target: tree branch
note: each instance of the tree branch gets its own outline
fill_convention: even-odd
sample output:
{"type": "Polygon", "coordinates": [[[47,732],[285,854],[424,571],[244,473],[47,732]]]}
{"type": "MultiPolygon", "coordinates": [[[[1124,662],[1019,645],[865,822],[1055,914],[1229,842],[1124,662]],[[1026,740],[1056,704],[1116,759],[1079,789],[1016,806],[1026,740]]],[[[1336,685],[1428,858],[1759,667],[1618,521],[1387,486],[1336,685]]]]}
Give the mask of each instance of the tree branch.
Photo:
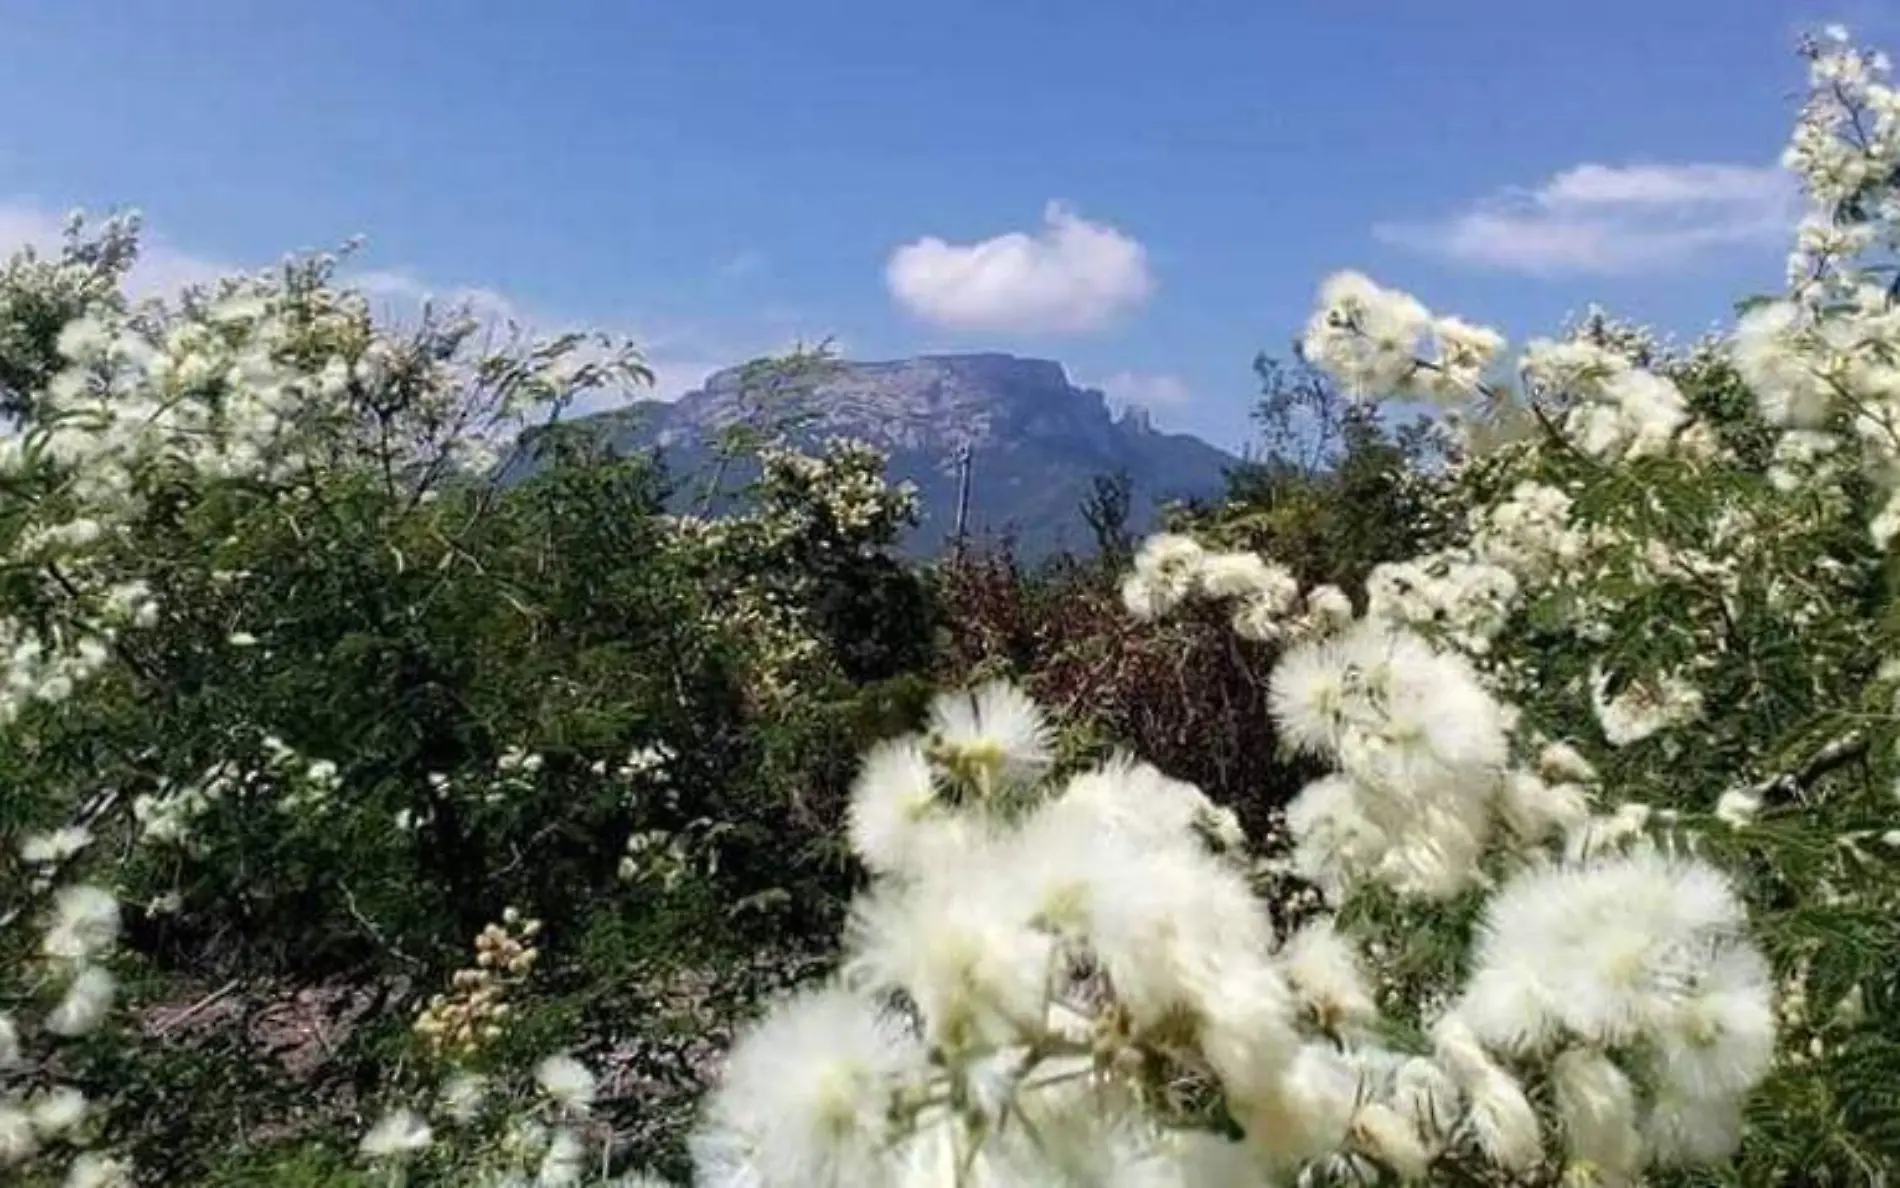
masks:
{"type": "Polygon", "coordinates": [[[1749,794],[1764,804],[1783,804],[1793,801],[1805,802],[1807,791],[1824,776],[1864,756],[1869,748],[1868,738],[1859,730],[1850,730],[1827,743],[1798,768],[1771,776],[1750,787],[1749,794]]]}

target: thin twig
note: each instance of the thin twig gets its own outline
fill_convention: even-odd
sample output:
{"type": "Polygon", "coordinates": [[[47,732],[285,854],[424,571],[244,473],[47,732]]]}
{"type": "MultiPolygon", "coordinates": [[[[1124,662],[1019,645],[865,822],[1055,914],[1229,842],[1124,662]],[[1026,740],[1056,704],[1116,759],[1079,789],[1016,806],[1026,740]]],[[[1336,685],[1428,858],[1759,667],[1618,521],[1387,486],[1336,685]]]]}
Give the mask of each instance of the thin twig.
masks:
{"type": "MultiPolygon", "coordinates": [[[[0,932],[4,932],[25,914],[36,909],[41,898],[59,881],[60,877],[77,858],[79,851],[61,859],[42,870],[29,892],[0,916],[0,932]]],[[[74,820],[76,826],[88,829],[117,804],[120,794],[116,787],[95,794],[80,810],[74,820]]]]}
{"type": "Polygon", "coordinates": [[[162,1025],[153,1029],[152,1035],[161,1038],[185,1024],[234,992],[242,983],[237,979],[233,979],[222,987],[206,996],[168,1020],[162,1025]]]}

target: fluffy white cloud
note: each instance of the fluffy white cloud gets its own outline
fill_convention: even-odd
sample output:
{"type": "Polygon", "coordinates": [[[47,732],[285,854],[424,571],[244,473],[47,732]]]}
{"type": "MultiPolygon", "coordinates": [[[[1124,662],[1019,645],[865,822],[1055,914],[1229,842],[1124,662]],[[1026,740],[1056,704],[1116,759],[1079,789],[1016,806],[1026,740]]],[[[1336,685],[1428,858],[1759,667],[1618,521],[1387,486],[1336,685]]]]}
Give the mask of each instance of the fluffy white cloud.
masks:
{"type": "Polygon", "coordinates": [[[1800,213],[1800,197],[1792,175],[1774,167],[1693,163],[1616,166],[1583,164],[1558,174],[1536,188],[1510,190],[1482,201],[1470,209],[1436,221],[1382,225],[1374,229],[1379,238],[1469,265],[1535,275],[1590,273],[1627,274],[1680,267],[1715,250],[1784,239],[1800,213]]]}
{"type": "Polygon", "coordinates": [[[345,271],[338,279],[370,297],[388,300],[403,317],[418,311],[427,302],[440,309],[466,307],[477,317],[497,323],[511,322],[526,326],[531,320],[518,304],[504,294],[485,287],[436,287],[404,270],[370,270],[366,271],[345,271]]]}
{"type": "Polygon", "coordinates": [[[886,265],[886,285],[896,301],[912,314],[940,327],[969,331],[1068,334],[1097,330],[1142,304],[1155,288],[1142,244],[1116,228],[1082,218],[1062,202],[1051,201],[1044,210],[1044,224],[1035,235],[1015,231],[974,243],[954,244],[928,236],[894,249],[886,265]]]}
{"type": "Polygon", "coordinates": [[[1119,409],[1138,408],[1153,412],[1177,410],[1189,403],[1192,397],[1191,389],[1182,377],[1165,373],[1148,373],[1123,370],[1094,381],[1089,385],[1101,389],[1112,406],[1119,409]]]}

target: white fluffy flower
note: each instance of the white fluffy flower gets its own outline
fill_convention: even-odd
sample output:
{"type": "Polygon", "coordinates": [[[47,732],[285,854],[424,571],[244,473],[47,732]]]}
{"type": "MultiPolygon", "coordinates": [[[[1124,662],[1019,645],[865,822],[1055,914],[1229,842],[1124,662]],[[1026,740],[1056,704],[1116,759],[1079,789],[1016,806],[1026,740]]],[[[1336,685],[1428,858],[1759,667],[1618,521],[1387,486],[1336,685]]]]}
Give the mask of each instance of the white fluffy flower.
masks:
{"type": "Polygon", "coordinates": [[[954,763],[1010,781],[1027,781],[1044,772],[1052,757],[1050,728],[1040,707],[1021,690],[1009,682],[997,680],[970,690],[942,694],[933,700],[929,715],[929,740],[954,763]]]}
{"type": "Polygon", "coordinates": [[[1281,1031],[1290,1025],[1293,999],[1269,962],[1272,946],[1270,919],[1242,876],[1215,857],[1189,846],[1141,848],[1128,862],[1097,861],[1090,884],[1086,928],[1088,943],[1116,989],[1117,997],[1140,1026],[1151,1025],[1184,1008],[1210,1018],[1242,1005],[1229,999],[1240,983],[1271,1008],[1281,1031]]]}
{"type": "Polygon", "coordinates": [[[1473,956],[1473,974],[1458,1012],[1486,1042],[1506,1051],[1534,1050],[1563,1034],[1600,1045],[1667,1040],[1690,1029],[1720,1050],[1736,1065],[1724,1085],[1766,1071],[1749,1060],[1761,1024],[1749,1007],[1766,1007],[1765,990],[1747,976],[1760,962],[1742,936],[1743,910],[1727,877],[1701,860],[1672,857],[1644,847],[1634,853],[1526,871],[1513,878],[1487,904],[1473,956]]]}
{"type": "Polygon", "coordinates": [[[1347,939],[1338,932],[1330,916],[1307,923],[1286,942],[1279,957],[1289,983],[1329,1029],[1336,1029],[1345,1024],[1368,1024],[1376,1015],[1376,1006],[1369,990],[1357,956],[1347,939]]]}
{"type": "Polygon", "coordinates": [[[1273,717],[1283,740],[1301,753],[1323,757],[1333,755],[1348,711],[1352,676],[1346,651],[1330,639],[1303,642],[1284,654],[1274,668],[1269,682],[1273,717]]]}
{"type": "Polygon", "coordinates": [[[569,1055],[557,1054],[543,1059],[535,1069],[536,1082],[549,1097],[565,1108],[576,1111],[585,1111],[592,1107],[598,1088],[597,1078],[583,1063],[569,1055]]]}
{"type": "Polygon", "coordinates": [[[1241,598],[1258,595],[1272,598],[1288,604],[1296,595],[1299,587],[1289,571],[1252,552],[1231,552],[1206,555],[1201,561],[1197,574],[1202,591],[1210,598],[1241,598]]]}
{"type": "Polygon", "coordinates": [[[43,833],[30,835],[19,845],[22,861],[32,865],[48,865],[62,862],[88,845],[92,839],[90,831],[81,826],[66,826],[43,833]]]}
{"type": "Polygon", "coordinates": [[[80,1152],[69,1168],[62,1188],[131,1188],[134,1183],[130,1166],[123,1161],[92,1152],[80,1152]]]}
{"type": "Polygon", "coordinates": [[[364,1155],[375,1160],[398,1159],[427,1148],[433,1141],[433,1131],[422,1118],[407,1108],[398,1108],[383,1116],[362,1138],[360,1148],[364,1155]]]}
{"type": "Polygon", "coordinates": [[[53,918],[42,943],[42,950],[47,956],[74,961],[88,960],[110,948],[116,941],[120,927],[119,903],[111,894],[95,886],[81,884],[63,887],[55,894],[53,918]]]}
{"type": "Polygon", "coordinates": [[[0,1167],[16,1165],[30,1159],[39,1150],[39,1140],[30,1116],[26,1111],[0,1101],[0,1167]]]}
{"type": "Polygon", "coordinates": [[[586,1151],[581,1139],[570,1130],[563,1128],[555,1131],[551,1137],[537,1172],[536,1181],[537,1188],[563,1188],[580,1183],[585,1173],[586,1151]]]}
{"type": "Polygon", "coordinates": [[[1236,1118],[1246,1132],[1249,1144],[1276,1164],[1289,1169],[1303,1161],[1337,1150],[1346,1136],[1361,1094],[1361,1078],[1354,1064],[1329,1044],[1303,1044],[1294,1052],[1283,1074],[1270,1089],[1231,1104],[1236,1118]]]}
{"type": "Polygon", "coordinates": [[[77,364],[91,364],[103,359],[112,345],[113,330],[95,317],[88,316],[73,319],[62,327],[56,339],[55,349],[64,358],[77,364]]]}
{"type": "Polygon", "coordinates": [[[1315,870],[1322,885],[1337,887],[1368,874],[1405,893],[1440,898],[1457,892],[1477,877],[1477,863],[1491,829],[1493,795],[1507,758],[1506,714],[1462,656],[1434,647],[1413,633],[1367,619],[1333,640],[1304,642],[1288,653],[1272,676],[1269,699],[1283,738],[1297,749],[1335,758],[1343,778],[1311,785],[1289,808],[1288,823],[1296,842],[1296,863],[1315,870]]]}
{"type": "Polygon", "coordinates": [[[1793,302],[1778,301],[1759,305],[1741,318],[1735,333],[1731,357],[1738,373],[1756,397],[1764,418],[1775,424],[1800,428],[1818,428],[1826,424],[1834,398],[1825,373],[1802,336],[1805,325],[1801,311],[1793,302]]]}
{"type": "Polygon", "coordinates": [[[1415,1056],[1405,1059],[1394,1071],[1390,1104],[1411,1121],[1420,1134],[1435,1141],[1441,1141],[1452,1133],[1458,1121],[1461,1099],[1457,1083],[1438,1063],[1426,1057],[1415,1056]]]}
{"type": "Polygon", "coordinates": [[[1644,1156],[1635,1086],[1627,1074],[1608,1057],[1597,1050],[1580,1048],[1564,1051],[1551,1065],[1551,1083],[1570,1161],[1594,1167],[1617,1182],[1626,1182],[1640,1170],[1644,1156]]]}
{"type": "Polygon", "coordinates": [[[1631,369],[1613,377],[1603,385],[1604,396],[1618,411],[1618,442],[1627,458],[1651,456],[1662,452],[1688,418],[1686,402],[1672,380],[1645,370],[1631,369]]]}
{"type": "Polygon", "coordinates": [[[893,1137],[890,1114],[892,1097],[922,1070],[922,1051],[900,1024],[861,996],[839,989],[823,989],[792,999],[737,1041],[729,1057],[722,1084],[708,1101],[704,1126],[690,1142],[704,1182],[774,1188],[824,1184],[868,1184],[890,1182],[893,1137]]]}
{"type": "Polygon", "coordinates": [[[1748,788],[1735,788],[1724,792],[1718,799],[1715,811],[1716,817],[1735,830],[1745,828],[1755,820],[1763,806],[1763,798],[1760,793],[1748,788]]]}
{"type": "Polygon", "coordinates": [[[1505,776],[1499,806],[1506,820],[1519,837],[1528,842],[1540,842],[1554,834],[1567,834],[1587,820],[1589,809],[1588,794],[1582,786],[1574,783],[1548,783],[1533,772],[1514,769],[1505,776]]]}
{"type": "Polygon", "coordinates": [[[1033,924],[1041,904],[1023,891],[1027,872],[1014,872],[1000,857],[1002,842],[973,847],[958,870],[934,870],[909,883],[875,886],[854,903],[846,932],[846,977],[868,991],[902,990],[919,1006],[927,1040],[956,1052],[982,1043],[1012,1043],[1025,1029],[1039,1027],[1044,1016],[1053,940],[1033,924]]]}
{"type": "Polygon", "coordinates": [[[1663,1164],[1703,1164],[1719,1162],[1732,1156],[1741,1143],[1743,1126],[1742,1100],[1738,1098],[1699,1098],[1665,1088],[1653,1098],[1643,1126],[1644,1139],[1655,1162],[1663,1164]]]}
{"type": "Polygon", "coordinates": [[[1538,767],[1541,774],[1551,780],[1584,784],[1594,783],[1598,777],[1595,769],[1574,746],[1566,742],[1554,742],[1545,745],[1539,753],[1538,767]]]}
{"type": "Polygon", "coordinates": [[[455,1073],[446,1079],[439,1091],[439,1097],[444,1111],[452,1120],[465,1123],[473,1119],[479,1111],[485,1100],[489,1086],[487,1078],[479,1074],[464,1071],[455,1073]]]}
{"type": "Polygon", "coordinates": [[[1698,717],[1702,710],[1702,695],[1696,687],[1679,674],[1631,680],[1614,696],[1608,695],[1609,676],[1599,668],[1592,677],[1593,706],[1606,740],[1613,746],[1627,746],[1644,740],[1663,730],[1679,726],[1698,717]]]}
{"type": "Polygon", "coordinates": [[[1419,301],[1399,291],[1385,289],[1358,272],[1345,271],[1329,276],[1320,289],[1317,308],[1306,329],[1300,348],[1306,360],[1330,373],[1353,395],[1376,398],[1403,394],[1415,374],[1423,336],[1431,326],[1431,314],[1419,301]]]}
{"type": "Polygon", "coordinates": [[[1198,542],[1187,536],[1169,533],[1157,533],[1146,538],[1133,558],[1133,573],[1123,584],[1121,592],[1125,608],[1138,620],[1150,620],[1170,612],[1192,593],[1198,581],[1206,552],[1198,542]]]}
{"type": "Polygon", "coordinates": [[[1542,1137],[1536,1114],[1519,1083],[1485,1052],[1476,1035],[1458,1012],[1443,1016],[1432,1026],[1433,1049],[1439,1063],[1468,1100],[1466,1120],[1478,1145],[1492,1160],[1509,1170],[1527,1170],[1542,1157],[1542,1137]]]}
{"type": "Polygon", "coordinates": [[[1350,624],[1354,616],[1354,610],[1350,597],[1336,586],[1324,584],[1310,588],[1305,597],[1305,619],[1314,633],[1325,634],[1339,630],[1350,624]]]}
{"type": "Polygon", "coordinates": [[[935,776],[920,741],[914,737],[880,742],[869,751],[853,784],[846,828],[854,850],[871,870],[885,873],[912,867],[919,833],[937,806],[935,776]]]}
{"type": "Polygon", "coordinates": [[[1398,1111],[1383,1103],[1370,1102],[1361,1106],[1353,1116],[1350,1129],[1351,1136],[1358,1146],[1408,1181],[1423,1180],[1429,1171],[1432,1155],[1415,1125],[1398,1111]]]}
{"type": "Polygon", "coordinates": [[[1766,1075],[1773,1061],[1776,1027],[1773,1002],[1774,988],[1770,967],[1760,953],[1748,946],[1723,946],[1677,985],[1654,1039],[1663,1080],[1678,1091],[1699,1100],[1740,1099],[1766,1075]]]}
{"type": "Polygon", "coordinates": [[[1432,321],[1431,332],[1437,347],[1433,370],[1419,378],[1428,394],[1446,401],[1464,400],[1474,395],[1484,373],[1504,350],[1506,343],[1502,335],[1491,328],[1472,324],[1451,316],[1441,316],[1432,321]]]}
{"type": "Polygon", "coordinates": [[[1064,823],[1063,827],[1086,831],[1096,829],[1112,831],[1161,844],[1173,843],[1200,832],[1223,848],[1238,848],[1245,840],[1231,811],[1216,806],[1195,784],[1173,778],[1126,753],[1118,753],[1099,766],[1070,778],[1059,795],[1038,811],[1044,816],[1064,823]]]}
{"type": "Polygon", "coordinates": [[[33,1102],[30,1111],[33,1124],[40,1135],[50,1138],[62,1134],[78,1125],[85,1116],[88,1104],[83,1092],[69,1086],[61,1086],[48,1091],[33,1102]]]}
{"type": "Polygon", "coordinates": [[[1232,618],[1234,631],[1243,638],[1264,642],[1277,639],[1286,631],[1288,614],[1299,600],[1299,583],[1290,570],[1250,552],[1209,554],[1199,562],[1197,576],[1200,592],[1215,600],[1229,599],[1235,602],[1232,618]]]}
{"type": "Polygon", "coordinates": [[[58,1035],[71,1037],[88,1033],[98,1026],[110,1009],[117,986],[109,971],[97,965],[86,965],[77,972],[58,1006],[47,1016],[44,1025],[47,1030],[58,1035]]]}

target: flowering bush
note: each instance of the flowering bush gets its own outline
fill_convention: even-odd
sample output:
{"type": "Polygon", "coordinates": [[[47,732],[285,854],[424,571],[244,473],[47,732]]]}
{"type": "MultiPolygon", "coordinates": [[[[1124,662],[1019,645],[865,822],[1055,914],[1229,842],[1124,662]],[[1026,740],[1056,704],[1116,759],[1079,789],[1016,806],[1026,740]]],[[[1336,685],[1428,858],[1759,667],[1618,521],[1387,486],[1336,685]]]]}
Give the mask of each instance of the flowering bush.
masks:
{"type": "MultiPolygon", "coordinates": [[[[26,1184],[653,1184],[678,1146],[710,1186],[1141,1184],[1882,1182],[1900,1145],[1900,830],[1893,826],[1900,715],[1890,552],[1900,520],[1900,324],[1893,315],[1900,107],[1884,61],[1832,35],[1805,46],[1813,84],[1788,157],[1813,199],[1783,294],[1751,305],[1733,335],[1677,350],[1599,315],[1504,366],[1503,338],[1349,272],[1327,280],[1301,347],[1375,425],[1379,399],[1437,408],[1430,473],[1381,448],[1362,479],[1390,513],[1363,539],[1302,528],[1276,475],[1142,543],[1115,584],[1075,602],[1064,649],[1037,652],[1060,608],[998,608],[999,639],[937,658],[965,687],[923,698],[912,678],[931,661],[923,584],[887,556],[913,506],[856,444],[803,453],[767,436],[747,507],[719,522],[664,518],[657,468],[521,431],[576,395],[643,374],[625,345],[566,336],[482,348],[473,318],[430,313],[408,334],[377,325],[324,258],[136,307],[118,292],[137,240],[124,222],[0,273],[0,637],[0,1174],[26,1184]],[[1147,709],[1185,658],[1234,686],[1225,722],[1147,709]],[[1105,725],[1181,751],[1099,757],[1105,725]],[[1181,779],[1194,729],[1219,729],[1209,768],[1181,779]],[[982,671],[1008,656],[1049,667],[1019,684],[982,671]],[[843,924],[835,959],[802,951],[810,933],[843,924]],[[521,454],[543,440],[553,463],[521,482],[521,454]],[[681,1119],[731,1041],[689,1137],[681,1119]],[[1090,665],[1119,663],[1140,679],[1102,683],[1090,665]]],[[[940,583],[954,615],[985,592],[940,583]]]]}
{"type": "MultiPolygon", "coordinates": [[[[962,552],[940,567],[935,586],[946,631],[934,671],[939,681],[957,685],[1010,676],[1047,707],[1058,724],[1057,751],[1076,757],[1126,747],[1179,778],[1216,790],[1252,832],[1258,832],[1312,774],[1313,763],[1281,755],[1274,732],[1260,727],[1267,714],[1265,675],[1279,647],[1276,641],[1235,635],[1227,612],[1215,601],[1184,607],[1166,620],[1137,621],[1126,612],[1119,592],[1130,549],[1108,549],[1094,558],[1025,570],[1006,550],[962,552]]],[[[1425,502],[1436,484],[1410,462],[1418,456],[1407,431],[1391,432],[1311,369],[1284,369],[1263,359],[1257,365],[1264,385],[1257,416],[1264,432],[1266,455],[1231,472],[1225,499],[1170,511],[1166,521],[1209,546],[1269,552],[1303,580],[1358,589],[1372,564],[1409,555],[1431,530],[1425,502]]]]}
{"type": "Polygon", "coordinates": [[[822,443],[817,453],[800,452],[779,435],[759,447],[760,477],[750,486],[751,507],[720,517],[681,516],[673,520],[675,548],[713,596],[707,629],[737,642],[750,658],[749,684],[764,700],[781,701],[800,692],[800,684],[838,667],[860,681],[884,678],[922,658],[868,638],[867,611],[886,620],[909,619],[899,640],[925,639],[920,587],[914,578],[899,571],[889,556],[903,530],[916,522],[919,511],[913,486],[885,482],[882,456],[865,442],[834,438],[822,443]]]}
{"type": "MultiPolygon", "coordinates": [[[[119,295],[137,227],[125,219],[73,234],[56,256],[21,255],[0,276],[0,391],[11,433],[0,441],[0,656],[0,780],[0,932],[7,986],[0,1013],[20,1035],[23,1064],[0,1075],[10,1174],[55,1174],[95,1140],[166,1182],[190,1181],[222,1163],[259,1174],[247,1148],[320,1133],[406,1083],[404,1059],[478,1038],[504,1064],[530,1047],[603,1036],[603,990],[637,962],[657,982],[684,968],[740,968],[763,936],[796,948],[800,914],[824,912],[835,894],[825,839],[799,821],[851,753],[855,698],[835,659],[802,672],[821,709],[759,702],[748,639],[703,628],[729,601],[662,515],[663,482],[651,458],[566,457],[523,479],[529,418],[552,419],[575,394],[640,380],[645,373],[626,345],[571,335],[539,340],[432,310],[411,330],[378,325],[323,257],[136,307],[119,295]],[[504,1028],[475,985],[426,1012],[469,938],[513,903],[550,924],[534,969],[511,976],[504,1028]],[[67,901],[111,905],[110,945],[42,953],[31,929],[67,901]],[[23,1131],[47,1093],[69,1087],[116,1105],[74,1121],[61,1107],[23,1131]]],[[[787,612],[844,652],[861,636],[898,651],[917,629],[885,621],[835,625],[825,604],[841,574],[878,565],[882,524],[848,518],[781,534],[774,558],[787,612]],[[807,540],[838,544],[842,562],[798,572],[807,540]]],[[[694,1070],[639,1065],[651,1111],[663,1115],[694,1070]]],[[[648,1062],[672,1020],[612,1029],[648,1062]]],[[[845,463],[875,488],[877,459],[849,452],[845,463]]],[[[73,1176],[105,1176],[104,1154],[85,1154],[73,1176]]],[[[758,567],[735,549],[726,573],[758,567]]]]}
{"type": "Polygon", "coordinates": [[[1165,535],[1145,542],[1122,592],[1129,613],[1151,619],[1198,600],[1223,605],[1237,634],[1283,647],[1271,677],[1271,718],[1286,746],[1334,769],[1299,793],[1255,862],[1229,816],[1198,790],[1128,758],[1051,781],[1049,723],[1007,683],[939,699],[928,730],[868,753],[849,817],[853,848],[879,877],[854,910],[838,978],[787,1003],[737,1045],[694,1145],[702,1184],[1359,1182],[1372,1178],[1622,1184],[1735,1170],[1744,1183],[1881,1182],[1900,1143],[1895,1095],[1900,832],[1892,830],[1896,709],[1886,593],[1894,501],[1892,289],[1884,283],[1900,120],[1883,61],[1832,37],[1806,46],[1815,84],[1789,156],[1816,204],[1791,265],[1791,293],[1748,314],[1734,337],[1674,353],[1603,317],[1525,350],[1514,386],[1497,378],[1504,340],[1349,272],[1326,282],[1302,350],[1355,394],[1436,402],[1454,442],[1442,490],[1459,515],[1432,553],[1372,568],[1359,599],[1333,585],[1307,586],[1281,561],[1165,535]]]}

